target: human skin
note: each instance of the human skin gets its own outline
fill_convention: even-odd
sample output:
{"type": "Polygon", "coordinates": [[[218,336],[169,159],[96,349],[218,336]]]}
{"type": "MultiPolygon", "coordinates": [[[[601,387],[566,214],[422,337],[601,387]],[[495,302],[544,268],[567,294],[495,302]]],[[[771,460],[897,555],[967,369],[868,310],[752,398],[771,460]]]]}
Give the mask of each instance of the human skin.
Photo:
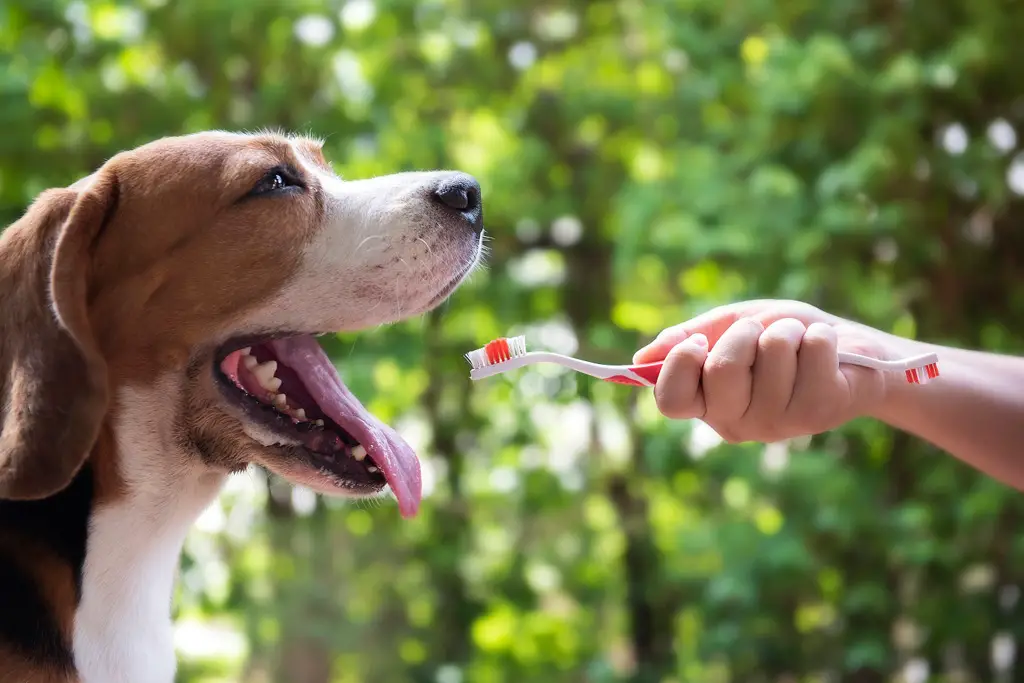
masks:
{"type": "Polygon", "coordinates": [[[722,306],[664,331],[633,356],[636,363],[666,361],[654,391],[658,407],[667,418],[703,420],[729,442],[771,442],[825,432],[857,417],[868,416],[920,437],[992,477],[1024,490],[1024,358],[939,346],[901,338],[828,313],[801,301],[755,300],[722,306]],[[887,373],[838,362],[838,352],[851,352],[891,361],[934,351],[939,357],[941,379],[925,385],[909,385],[901,373],[887,373]]]}

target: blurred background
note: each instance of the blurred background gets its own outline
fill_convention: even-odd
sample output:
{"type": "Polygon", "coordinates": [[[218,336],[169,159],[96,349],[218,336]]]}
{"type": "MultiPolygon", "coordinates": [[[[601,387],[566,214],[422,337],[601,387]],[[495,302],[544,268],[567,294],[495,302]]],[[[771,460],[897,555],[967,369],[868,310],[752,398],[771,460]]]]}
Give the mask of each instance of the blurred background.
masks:
{"type": "Polygon", "coordinates": [[[527,333],[531,347],[621,363],[662,328],[717,304],[748,297],[796,297],[899,334],[993,350],[1020,351],[1024,316],[1024,160],[1018,133],[1024,123],[1024,5],[1017,0],[519,0],[148,0],[0,0],[0,225],[14,220],[41,189],[75,181],[116,152],[162,136],[207,129],[281,128],[326,137],[326,154],[346,178],[449,166],[472,172],[482,181],[491,251],[488,267],[427,318],[329,342],[345,379],[377,415],[397,425],[423,456],[427,497],[417,519],[402,521],[392,500],[367,505],[326,501],[255,471],[237,477],[188,538],[175,606],[181,683],[765,682],[782,683],[1024,681],[1016,650],[1024,631],[1022,497],[913,439],[865,420],[823,437],[771,445],[726,446],[703,424],[661,420],[649,391],[596,383],[544,367],[472,385],[462,354],[499,335],[527,333]]]}

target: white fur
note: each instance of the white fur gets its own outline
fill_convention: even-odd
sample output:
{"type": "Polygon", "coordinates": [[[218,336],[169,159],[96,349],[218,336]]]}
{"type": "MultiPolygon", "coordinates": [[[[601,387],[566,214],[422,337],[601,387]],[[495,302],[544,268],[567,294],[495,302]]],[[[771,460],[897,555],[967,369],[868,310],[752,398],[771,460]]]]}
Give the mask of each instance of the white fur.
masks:
{"type": "Polygon", "coordinates": [[[181,394],[179,383],[172,378],[165,378],[151,388],[121,390],[118,397],[121,408],[115,428],[119,462],[127,495],[93,512],[83,573],[82,598],[75,617],[73,645],[75,661],[82,683],[172,683],[176,668],[170,613],[172,592],[183,541],[193,522],[216,497],[225,476],[197,464],[175,450],[168,400],[181,394]]]}

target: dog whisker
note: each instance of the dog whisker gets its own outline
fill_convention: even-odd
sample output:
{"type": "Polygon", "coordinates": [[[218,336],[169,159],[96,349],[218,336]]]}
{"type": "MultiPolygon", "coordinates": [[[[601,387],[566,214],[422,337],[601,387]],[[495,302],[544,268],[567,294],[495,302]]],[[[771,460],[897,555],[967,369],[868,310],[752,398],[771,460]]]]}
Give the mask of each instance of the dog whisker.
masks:
{"type": "Polygon", "coordinates": [[[354,253],[357,256],[369,241],[376,239],[383,241],[384,240],[383,236],[376,234],[371,234],[364,238],[357,246],[354,253]]]}

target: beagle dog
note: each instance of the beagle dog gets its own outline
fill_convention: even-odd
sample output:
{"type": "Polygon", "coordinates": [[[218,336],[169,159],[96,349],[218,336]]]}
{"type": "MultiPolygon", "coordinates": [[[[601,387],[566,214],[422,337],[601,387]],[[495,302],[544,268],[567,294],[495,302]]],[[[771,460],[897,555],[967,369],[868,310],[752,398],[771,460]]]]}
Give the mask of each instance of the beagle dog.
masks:
{"type": "Polygon", "coordinates": [[[255,463],[287,479],[326,494],[356,497],[375,496],[390,488],[404,517],[416,514],[422,493],[418,458],[396,432],[373,417],[350,392],[315,338],[320,334],[369,328],[427,312],[448,297],[480,260],[483,236],[480,186],[470,175],[454,172],[404,173],[348,182],[333,174],[316,141],[300,137],[210,132],[159,140],[113,157],[92,175],[67,188],[44,191],[21,218],[0,235],[0,683],[172,683],[176,669],[169,612],[181,545],[193,521],[213,501],[228,475],[255,463]]]}

